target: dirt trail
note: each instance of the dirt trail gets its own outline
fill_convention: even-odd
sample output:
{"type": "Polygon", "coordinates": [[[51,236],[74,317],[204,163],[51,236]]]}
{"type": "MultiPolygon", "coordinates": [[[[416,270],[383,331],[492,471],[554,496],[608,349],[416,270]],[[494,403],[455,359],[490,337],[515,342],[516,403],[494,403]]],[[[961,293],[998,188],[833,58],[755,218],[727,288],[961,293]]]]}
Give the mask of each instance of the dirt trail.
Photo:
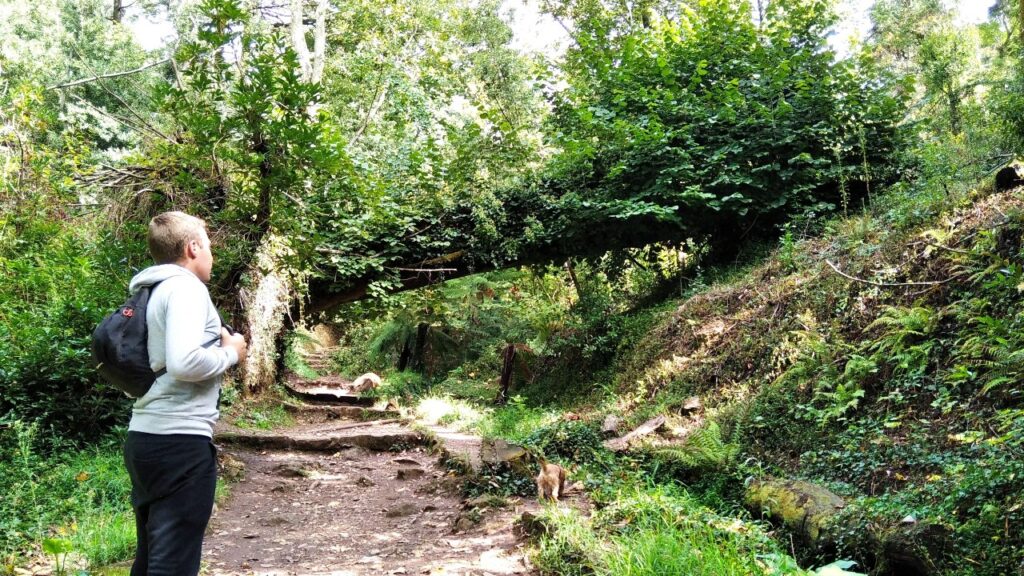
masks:
{"type": "Polygon", "coordinates": [[[278,430],[261,436],[330,439],[316,444],[302,444],[308,450],[294,450],[295,444],[239,440],[236,431],[230,445],[220,444],[229,468],[244,468],[241,480],[232,485],[230,496],[214,515],[204,545],[205,574],[217,575],[265,574],[270,575],[475,575],[533,574],[512,525],[524,510],[536,511],[539,505],[529,500],[513,500],[508,507],[469,511],[459,493],[460,480],[442,467],[427,447],[411,445],[408,436],[394,435],[396,423],[356,425],[358,421],[334,418],[323,421],[323,413],[311,411],[294,430],[278,430]],[[381,441],[376,431],[388,437],[381,441]],[[480,519],[475,525],[467,519],[480,519]]]}

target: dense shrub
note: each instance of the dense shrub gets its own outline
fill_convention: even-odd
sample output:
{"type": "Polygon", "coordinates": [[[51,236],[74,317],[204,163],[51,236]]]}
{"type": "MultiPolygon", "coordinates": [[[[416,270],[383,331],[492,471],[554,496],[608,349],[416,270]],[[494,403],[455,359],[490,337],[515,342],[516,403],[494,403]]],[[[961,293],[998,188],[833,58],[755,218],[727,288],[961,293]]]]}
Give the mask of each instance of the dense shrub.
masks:
{"type": "Polygon", "coordinates": [[[96,439],[125,417],[128,401],[121,393],[99,382],[91,361],[89,346],[92,331],[101,318],[124,300],[128,281],[134,271],[129,260],[121,256],[122,245],[116,238],[102,234],[95,236],[87,224],[15,214],[0,217],[0,415],[8,414],[22,420],[38,422],[43,435],[66,439],[96,439]]]}

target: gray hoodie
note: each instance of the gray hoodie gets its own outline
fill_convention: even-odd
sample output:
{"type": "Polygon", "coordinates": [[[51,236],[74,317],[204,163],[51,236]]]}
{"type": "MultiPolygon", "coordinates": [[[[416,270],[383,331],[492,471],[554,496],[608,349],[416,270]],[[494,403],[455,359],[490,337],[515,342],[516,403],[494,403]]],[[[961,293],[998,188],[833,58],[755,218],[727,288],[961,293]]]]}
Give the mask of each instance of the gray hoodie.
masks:
{"type": "Polygon", "coordinates": [[[220,348],[221,320],[210,298],[205,284],[189,270],[175,264],[151,266],[138,273],[129,283],[129,291],[134,294],[140,287],[161,282],[152,293],[147,307],[148,349],[151,367],[155,372],[165,367],[167,372],[157,379],[149,392],[135,402],[128,430],[154,434],[191,434],[212,437],[212,428],[219,415],[217,404],[222,374],[239,360],[234,348],[220,348]],[[207,349],[202,346],[211,341],[217,342],[207,349]]]}

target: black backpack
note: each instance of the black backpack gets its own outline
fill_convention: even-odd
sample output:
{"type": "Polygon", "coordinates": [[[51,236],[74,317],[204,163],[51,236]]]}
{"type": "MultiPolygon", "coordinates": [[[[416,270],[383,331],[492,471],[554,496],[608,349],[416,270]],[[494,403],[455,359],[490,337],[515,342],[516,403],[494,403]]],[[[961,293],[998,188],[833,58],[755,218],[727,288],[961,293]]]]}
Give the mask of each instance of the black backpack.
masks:
{"type": "Polygon", "coordinates": [[[98,371],[102,378],[116,388],[135,398],[139,398],[147,393],[156,379],[166,373],[166,368],[154,373],[150,366],[147,343],[148,335],[146,309],[151,293],[159,283],[142,287],[114,312],[104,318],[93,332],[92,341],[92,354],[98,371]]]}

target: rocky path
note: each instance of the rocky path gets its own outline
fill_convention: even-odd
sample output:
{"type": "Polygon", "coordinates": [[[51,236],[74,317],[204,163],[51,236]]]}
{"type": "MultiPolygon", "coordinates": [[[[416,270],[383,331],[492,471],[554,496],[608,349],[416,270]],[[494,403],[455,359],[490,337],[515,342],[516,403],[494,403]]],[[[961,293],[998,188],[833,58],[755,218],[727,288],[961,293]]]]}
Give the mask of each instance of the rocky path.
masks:
{"type": "MultiPolygon", "coordinates": [[[[498,508],[487,507],[483,500],[465,502],[460,495],[461,478],[440,465],[438,453],[431,445],[445,442],[444,438],[413,431],[390,412],[373,410],[363,400],[349,401],[343,382],[335,379],[310,383],[292,380],[291,385],[305,401],[291,406],[300,424],[293,428],[260,434],[223,427],[217,432],[225,475],[241,478],[231,486],[230,496],[214,515],[204,546],[205,573],[215,575],[265,574],[270,575],[487,575],[532,574],[513,523],[525,511],[536,511],[539,505],[530,500],[512,500],[498,508]]],[[[475,450],[472,437],[449,435],[455,449],[475,450]]]]}

